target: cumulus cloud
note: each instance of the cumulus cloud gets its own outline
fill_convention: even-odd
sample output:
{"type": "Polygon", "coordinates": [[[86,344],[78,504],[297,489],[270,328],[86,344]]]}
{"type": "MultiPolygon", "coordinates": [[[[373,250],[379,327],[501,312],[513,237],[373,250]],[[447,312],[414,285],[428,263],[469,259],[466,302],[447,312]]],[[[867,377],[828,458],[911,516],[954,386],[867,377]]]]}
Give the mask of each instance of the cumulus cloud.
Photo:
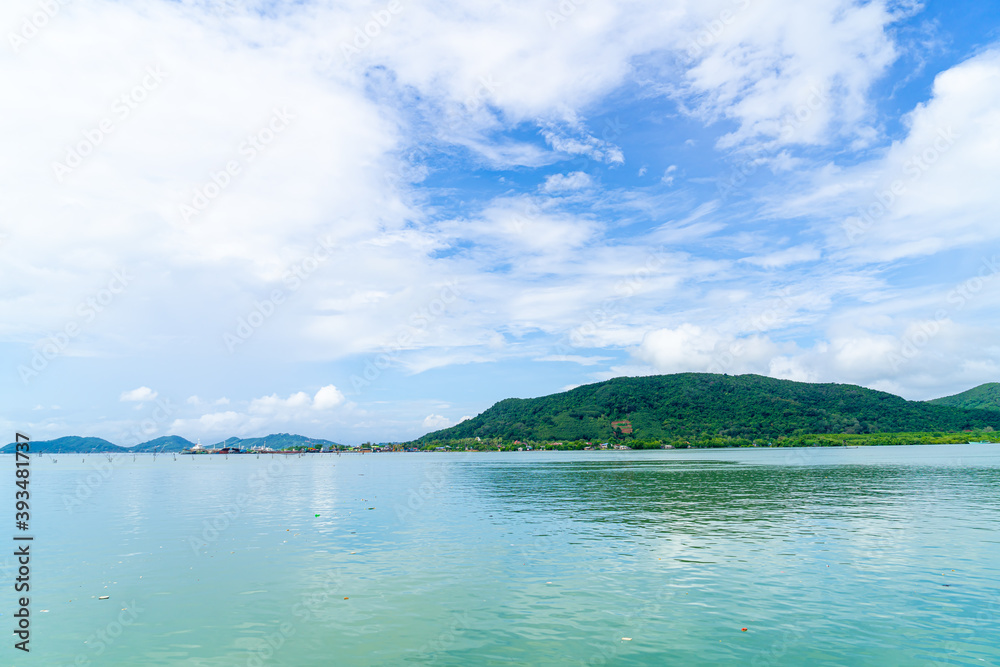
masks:
{"type": "Polygon", "coordinates": [[[633,353],[635,358],[650,365],[658,373],[670,373],[692,371],[723,373],[769,372],[771,360],[780,353],[782,347],[764,336],[726,336],[718,331],[689,323],[684,323],[677,327],[660,329],[648,332],[633,353]]]}
{"type": "MultiPolygon", "coordinates": [[[[5,183],[0,339],[32,358],[42,338],[74,324],[79,331],[45,370],[70,387],[97,366],[123,368],[146,358],[162,395],[232,396],[186,402],[177,427],[250,433],[291,423],[329,429],[351,406],[336,386],[284,394],[184,384],[212,358],[215,376],[240,378],[248,362],[329,363],[335,378],[361,375],[388,348],[393,363],[411,373],[506,359],[574,362],[600,373],[625,349],[634,356],[624,368],[652,372],[722,369],[790,377],[858,380],[910,390],[989,377],[998,356],[975,322],[994,322],[998,306],[986,292],[937,321],[934,308],[903,300],[891,263],[958,249],[979,250],[998,240],[1000,57],[993,47],[938,75],[930,98],[912,108],[896,143],[887,142],[870,91],[901,54],[893,28],[916,2],[821,0],[795,8],[780,0],[680,2],[589,0],[568,16],[527,0],[502,4],[409,4],[358,54],[341,49],[372,16],[365,4],[257,3],[101,3],[56,17],[0,73],[3,89],[35,92],[0,98],[0,113],[17,131],[0,155],[0,182],[5,183]],[[743,190],[744,206],[725,206],[688,159],[715,146],[702,165],[732,158],[766,183],[743,190]],[[788,287],[820,293],[821,308],[792,304],[758,327],[745,321],[755,296],[788,287]],[[887,361],[931,319],[941,330],[896,368],[887,361]],[[637,169],[619,169],[639,136],[651,139],[637,169]],[[69,174],[52,171],[82,145],[89,153],[69,174]],[[142,100],[123,116],[114,104],[139,86],[142,100]],[[115,129],[93,148],[85,142],[106,117],[115,129]],[[178,208],[218,189],[189,221],[178,208]],[[665,141],[633,131],[650,121],[660,124],[665,141]],[[269,127],[277,112],[289,121],[278,134],[269,127]],[[269,139],[248,157],[248,137],[269,139]],[[481,178],[481,167],[519,169],[481,178]],[[243,340],[235,350],[222,345],[226,334],[243,340]],[[697,123],[696,139],[678,135],[697,123]],[[80,47],[94,33],[108,38],[80,47]],[[877,314],[852,304],[876,304],[877,314]]],[[[440,408],[424,405],[395,420],[415,427],[440,408]]],[[[24,2],[0,8],[9,25],[19,25],[24,2]]],[[[121,395],[139,406],[157,393],[144,387],[121,395]]],[[[52,402],[30,390],[25,409],[52,402]]]]}
{"type": "Polygon", "coordinates": [[[431,414],[424,418],[422,425],[425,428],[434,430],[448,427],[452,424],[450,419],[441,415],[431,414]]]}
{"type": "Polygon", "coordinates": [[[340,405],[344,402],[345,398],[344,394],[333,385],[328,385],[318,390],[313,399],[313,408],[317,410],[329,410],[340,405]]]}
{"type": "Polygon", "coordinates": [[[254,399],[250,402],[249,412],[253,414],[292,414],[306,410],[325,411],[341,405],[345,399],[344,394],[333,385],[327,385],[318,390],[313,397],[302,391],[293,394],[283,399],[276,394],[254,399]]]}
{"type": "Polygon", "coordinates": [[[1000,194],[994,185],[1000,170],[1000,153],[993,149],[1000,141],[1000,126],[996,121],[996,109],[1000,107],[1000,49],[990,49],[936,76],[931,98],[906,115],[907,135],[875,159],[847,168],[817,170],[810,190],[775,207],[778,213],[794,217],[808,212],[829,216],[829,243],[846,258],[856,262],[890,261],[925,256],[960,247],[974,247],[1000,240],[1000,227],[994,223],[1000,212],[1000,194]]]}
{"type": "Polygon", "coordinates": [[[312,404],[312,400],[310,396],[304,392],[297,392],[284,399],[280,398],[277,394],[254,399],[250,402],[249,409],[249,413],[264,414],[269,414],[284,413],[310,407],[312,404]]]}
{"type": "Polygon", "coordinates": [[[195,417],[177,418],[171,425],[172,430],[187,433],[202,433],[219,435],[226,431],[228,435],[245,435],[284,428],[291,423],[296,429],[313,428],[318,424],[329,424],[329,420],[338,416],[331,412],[336,408],[346,406],[344,394],[333,384],[321,388],[311,395],[303,391],[295,392],[284,398],[275,393],[247,401],[245,411],[230,410],[211,412],[195,417]]]}
{"type": "Polygon", "coordinates": [[[143,386],[132,390],[123,392],[120,397],[120,401],[125,402],[143,402],[155,399],[158,395],[158,393],[146,386],[143,386]]]}
{"type": "Polygon", "coordinates": [[[822,144],[842,134],[868,144],[874,137],[869,90],[899,55],[889,33],[891,26],[915,8],[892,8],[884,1],[860,3],[849,0],[820,0],[805,6],[789,6],[779,0],[744,3],[703,2],[687,19],[691,21],[690,30],[680,41],[693,65],[684,73],[685,83],[675,92],[690,105],[691,112],[706,119],[728,118],[738,124],[737,129],[718,140],[719,147],[774,148],[790,144],[822,144]]]}

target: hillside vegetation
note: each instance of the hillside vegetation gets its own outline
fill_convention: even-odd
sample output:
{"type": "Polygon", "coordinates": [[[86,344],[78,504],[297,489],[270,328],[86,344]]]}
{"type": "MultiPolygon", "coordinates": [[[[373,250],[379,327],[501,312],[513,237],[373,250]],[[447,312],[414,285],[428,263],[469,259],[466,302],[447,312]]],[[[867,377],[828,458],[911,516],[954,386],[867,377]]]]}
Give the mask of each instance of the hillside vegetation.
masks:
{"type": "MultiPolygon", "coordinates": [[[[68,436],[47,441],[30,441],[30,453],[124,453],[132,450],[121,447],[101,438],[91,437],[68,436]]],[[[2,452],[14,452],[14,443],[3,445],[2,452]]]]}
{"type": "MultiPolygon", "coordinates": [[[[38,453],[176,453],[191,447],[194,443],[180,436],[171,435],[161,437],[130,447],[122,447],[101,438],[91,437],[69,436],[47,441],[36,440],[30,442],[30,452],[38,453]]],[[[287,449],[305,449],[324,446],[341,449],[346,446],[331,441],[284,433],[258,438],[231,438],[212,446],[213,448],[222,446],[239,447],[245,450],[253,446],[264,445],[276,450],[287,449]]],[[[13,442],[0,447],[0,452],[14,452],[13,442]]]]}
{"type": "Polygon", "coordinates": [[[319,448],[325,446],[335,448],[344,448],[345,446],[332,441],[307,437],[293,434],[282,433],[280,434],[272,434],[265,437],[239,439],[241,438],[232,438],[213,444],[211,448],[220,448],[224,446],[237,447],[247,451],[252,447],[265,446],[275,450],[290,449],[319,448]]]}
{"type": "Polygon", "coordinates": [[[979,431],[1000,428],[1000,412],[967,409],[906,400],[898,396],[853,385],[803,383],[752,375],[733,376],[713,374],[684,373],[671,375],[618,378],[539,398],[502,400],[476,417],[449,428],[429,433],[416,441],[421,444],[471,438],[532,441],[636,441],[695,442],[715,440],[736,443],[803,435],[979,431]]]}
{"type": "Polygon", "coordinates": [[[191,447],[195,444],[181,436],[171,435],[157,438],[135,446],[129,451],[140,452],[179,452],[191,447]]]}
{"type": "Polygon", "coordinates": [[[987,383],[961,393],[928,401],[929,404],[969,409],[983,409],[1000,411],[1000,383],[987,383]]]}

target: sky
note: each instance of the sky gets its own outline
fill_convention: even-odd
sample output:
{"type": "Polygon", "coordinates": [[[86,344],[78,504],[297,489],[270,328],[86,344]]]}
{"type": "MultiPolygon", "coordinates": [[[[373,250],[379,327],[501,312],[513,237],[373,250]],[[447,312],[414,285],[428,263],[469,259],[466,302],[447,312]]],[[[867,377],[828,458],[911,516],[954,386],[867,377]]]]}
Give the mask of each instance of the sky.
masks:
{"type": "Polygon", "coordinates": [[[853,383],[919,400],[949,395],[1000,377],[1000,1],[698,0],[585,0],[469,1],[5,0],[0,9],[0,116],[5,124],[0,176],[0,428],[41,439],[86,434],[128,446],[170,433],[205,442],[288,431],[349,444],[411,439],[477,414],[503,398],[540,396],[619,376],[682,372],[753,373],[801,381],[853,383]]]}

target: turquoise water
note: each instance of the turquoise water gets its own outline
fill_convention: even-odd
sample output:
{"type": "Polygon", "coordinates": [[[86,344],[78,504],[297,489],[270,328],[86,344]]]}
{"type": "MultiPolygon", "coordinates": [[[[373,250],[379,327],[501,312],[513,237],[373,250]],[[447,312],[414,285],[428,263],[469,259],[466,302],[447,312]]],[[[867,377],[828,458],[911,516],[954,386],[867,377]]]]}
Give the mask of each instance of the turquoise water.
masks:
{"type": "MultiPolygon", "coordinates": [[[[127,457],[111,462],[100,456],[36,456],[32,462],[32,652],[26,657],[5,645],[4,663],[51,665],[547,665],[1000,665],[1000,446],[972,445],[842,449],[466,454],[390,454],[299,457],[127,457]]],[[[3,561],[3,619],[13,626],[12,556],[3,561]]],[[[9,485],[13,519],[13,459],[0,457],[9,485]]]]}

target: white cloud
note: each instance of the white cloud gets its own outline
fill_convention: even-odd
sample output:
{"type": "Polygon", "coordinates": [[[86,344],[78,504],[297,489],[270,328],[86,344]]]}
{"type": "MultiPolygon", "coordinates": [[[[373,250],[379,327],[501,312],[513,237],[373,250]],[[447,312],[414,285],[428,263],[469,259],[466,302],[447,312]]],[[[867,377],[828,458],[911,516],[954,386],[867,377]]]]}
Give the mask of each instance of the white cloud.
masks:
{"type": "Polygon", "coordinates": [[[890,10],[885,1],[858,3],[851,0],[820,0],[804,5],[791,6],[779,0],[764,0],[750,4],[712,2],[700,3],[678,45],[686,50],[694,65],[686,72],[684,85],[675,92],[691,103],[692,112],[707,120],[726,118],[738,123],[738,128],[718,141],[721,147],[754,146],[773,147],[790,144],[821,144],[841,133],[868,142],[875,136],[871,129],[872,111],[868,96],[869,90],[897,57],[897,50],[888,32],[892,24],[914,9],[890,10]]]}
{"type": "Polygon", "coordinates": [[[888,261],[930,255],[953,248],[980,246],[1000,241],[1000,225],[995,224],[1000,212],[1000,193],[995,186],[1000,173],[1000,153],[994,149],[1000,142],[1000,49],[990,49],[936,76],[931,99],[917,107],[906,116],[908,131],[904,139],[891,145],[882,156],[852,168],[831,167],[815,172],[811,190],[775,206],[779,213],[790,216],[822,214],[829,217],[829,243],[854,262],[888,261]]]}
{"type": "Polygon", "coordinates": [[[434,430],[438,429],[445,428],[451,425],[451,420],[443,416],[435,414],[431,414],[423,419],[422,426],[425,428],[434,430]]]}
{"type": "MultiPolygon", "coordinates": [[[[508,326],[511,311],[531,314],[523,325],[558,331],[566,318],[609,292],[603,265],[636,250],[608,246],[605,216],[573,214],[539,205],[519,196],[502,196],[454,220],[431,226],[413,188],[429,170],[400,156],[423,137],[414,134],[408,104],[415,89],[429,105],[412,112],[441,129],[442,141],[477,145],[500,160],[537,165],[553,158],[544,147],[497,137],[518,123],[535,124],[551,150],[604,164],[617,165],[625,158],[615,141],[629,129],[616,121],[599,130],[588,129],[582,110],[635,77],[648,77],[650,63],[675,63],[665,48],[686,49],[691,30],[723,5],[664,8],[651,2],[625,7],[595,0],[553,29],[542,6],[528,2],[510,3],[501,15],[487,7],[410,6],[350,64],[338,46],[371,16],[365,7],[311,7],[309,23],[295,6],[282,6],[279,22],[234,8],[240,20],[201,14],[205,7],[154,4],[148,13],[115,3],[47,26],[36,58],[0,74],[8,89],[24,89],[31,81],[50,80],[61,96],[7,102],[2,107],[10,122],[26,128],[0,157],[0,177],[23,194],[7,210],[15,225],[3,247],[17,249],[3,283],[19,295],[1,329],[8,335],[25,335],[24,325],[59,330],[80,301],[103,287],[114,265],[149,267],[73,346],[108,355],[156,330],[155,347],[185,339],[204,353],[216,353],[219,338],[202,333],[230,331],[308,255],[318,236],[330,232],[337,238],[337,259],[325,263],[238,352],[250,356],[280,347],[301,360],[331,359],[378,350],[386,335],[424,306],[410,276],[432,285],[462,273],[466,301],[493,304],[494,320],[458,309],[412,340],[409,347],[477,345],[482,329],[508,326]],[[114,98],[143,79],[145,63],[161,64],[167,77],[66,182],[26,180],[24,163],[43,171],[110,109],[114,98]],[[274,107],[287,106],[296,118],[190,226],[177,221],[177,206],[235,156],[246,136],[266,123],[274,107]],[[72,68],[54,66],[77,38],[109,25],[119,31],[72,68]],[[63,264],[44,275],[16,258],[37,256],[44,249],[63,264]],[[480,262],[434,261],[428,256],[461,244],[480,262]],[[503,262],[517,267],[515,282],[483,271],[503,262]],[[386,66],[393,77],[361,79],[367,65],[386,66]],[[221,272],[226,278],[224,291],[201,288],[221,272]],[[126,73],[119,65],[123,49],[137,65],[126,73]],[[377,309],[360,294],[385,294],[377,309]]],[[[878,27],[886,12],[862,13],[842,2],[843,18],[827,3],[817,12],[760,12],[709,49],[715,59],[762,19],[790,25],[802,38],[785,37],[790,54],[763,48],[764,37],[753,37],[746,52],[713,74],[713,85],[738,90],[754,70],[746,64],[753,53],[761,70],[784,58],[805,68],[821,66],[804,36],[820,33],[834,22],[840,40],[850,19],[858,21],[857,53],[878,52],[885,38],[878,27]]],[[[549,178],[542,190],[594,187],[592,177],[579,170],[549,178]]],[[[707,51],[689,82],[694,96],[710,59],[707,51]]]]}
{"type": "MultiPolygon", "coordinates": [[[[372,16],[364,5],[225,3],[98,3],[84,12],[61,12],[0,74],[3,89],[35,92],[0,99],[0,113],[17,131],[0,155],[0,182],[5,183],[0,337],[32,354],[45,346],[31,342],[74,323],[82,329],[46,372],[67,373],[64,356],[134,366],[136,359],[157,359],[156,385],[164,396],[228,392],[234,400],[188,398],[179,426],[246,433],[286,426],[333,429],[352,407],[335,385],[284,395],[164,384],[169,377],[195,377],[208,359],[215,374],[237,378],[254,363],[330,361],[335,378],[349,378],[390,348],[393,366],[410,373],[508,359],[575,362],[599,373],[625,349],[640,372],[723,368],[799,378],[848,379],[913,389],[988,377],[997,352],[975,323],[995,321],[986,291],[896,369],[885,360],[935,312],[895,287],[894,266],[870,265],[960,248],[982,249],[999,240],[1000,55],[989,49],[937,76],[932,97],[906,116],[904,137],[880,150],[857,152],[880,141],[890,115],[876,116],[869,93],[901,52],[891,33],[906,2],[822,0],[797,8],[777,0],[680,2],[589,0],[554,24],[538,2],[410,4],[349,63],[339,46],[372,16]],[[745,206],[731,206],[699,191],[689,148],[713,145],[723,157],[751,167],[764,186],[745,190],[745,206]],[[941,140],[942,130],[957,137],[859,236],[849,240],[842,224],[878,197],[941,140]],[[51,169],[105,117],[116,118],[113,131],[60,184],[51,169]],[[241,172],[188,225],[177,210],[231,161],[238,160],[241,172]],[[295,117],[251,162],[239,151],[248,134],[265,128],[276,107],[295,117]],[[162,68],[165,77],[125,119],[116,117],[112,104],[148,76],[146,67],[162,68]],[[640,137],[672,164],[617,170],[640,137]],[[133,276],[92,319],[81,318],[78,307],[106,293],[115,271],[133,276]],[[262,324],[230,355],[221,337],[266,310],[262,324]],[[761,306],[760,297],[789,287],[799,295],[775,307],[761,306]],[[803,148],[823,145],[838,162],[818,166],[803,148]],[[331,254],[300,278],[328,234],[331,254]],[[656,252],[669,259],[635,278],[656,252]],[[498,178],[477,169],[523,166],[498,178]],[[697,120],[696,140],[675,134],[697,120]],[[44,270],[28,259],[49,256],[44,270]],[[685,118],[670,118],[675,101],[685,118]]],[[[440,416],[435,404],[395,416],[400,431],[440,416]]],[[[14,26],[22,16],[10,4],[2,10],[14,26]]],[[[24,410],[52,400],[32,393],[24,410]]]]}
{"type": "Polygon", "coordinates": [[[280,398],[277,394],[254,399],[250,402],[249,411],[252,414],[286,414],[304,408],[312,407],[312,400],[308,394],[300,391],[291,395],[285,399],[280,398]]]}
{"type": "Polygon", "coordinates": [[[771,360],[780,353],[781,347],[766,337],[757,335],[745,336],[726,336],[717,331],[689,323],[684,323],[677,327],[660,329],[648,332],[633,353],[635,358],[650,365],[657,373],[670,373],[692,371],[724,373],[767,372],[771,360]]]}
{"type": "Polygon", "coordinates": [[[586,188],[592,186],[592,179],[587,173],[578,171],[567,174],[554,174],[547,177],[542,187],[542,190],[549,193],[555,193],[586,188]]]}
{"type": "Polygon", "coordinates": [[[742,261],[767,269],[782,268],[793,264],[816,261],[820,259],[821,253],[815,246],[807,244],[780,250],[760,256],[744,257],[742,261]]]}
{"type": "Polygon", "coordinates": [[[312,397],[304,391],[297,392],[283,399],[276,394],[254,399],[250,402],[248,410],[250,414],[273,415],[287,417],[302,413],[307,410],[320,411],[327,411],[342,404],[346,397],[333,385],[328,385],[319,389],[312,397]]]}
{"type": "Polygon", "coordinates": [[[668,186],[672,186],[674,181],[674,173],[677,169],[677,165],[670,165],[665,171],[661,178],[661,182],[668,186]]]}
{"type": "MultiPolygon", "coordinates": [[[[276,394],[255,398],[245,403],[245,411],[233,410],[206,413],[196,417],[183,417],[175,419],[170,428],[175,432],[188,433],[203,433],[207,436],[260,434],[286,428],[292,423],[296,429],[310,431],[320,425],[327,427],[338,422],[339,416],[333,409],[338,407],[350,409],[342,392],[332,384],[320,388],[311,396],[302,390],[283,398],[276,394]]],[[[229,404],[228,398],[214,401],[214,405],[229,404]]]]}
{"type": "Polygon", "coordinates": [[[624,156],[621,149],[607,141],[588,135],[574,137],[553,131],[547,130],[542,133],[546,140],[555,150],[568,155],[582,155],[599,162],[605,162],[609,164],[624,164],[624,156]]]}
{"type": "Polygon", "coordinates": [[[233,411],[207,413],[195,419],[179,419],[174,421],[171,426],[171,432],[189,432],[194,431],[212,434],[226,433],[236,435],[244,435],[248,432],[246,416],[233,411]]]}
{"type": "Polygon", "coordinates": [[[120,397],[120,401],[125,402],[143,402],[155,399],[159,394],[146,386],[143,386],[138,388],[128,391],[122,393],[120,397]]]}
{"type": "Polygon", "coordinates": [[[317,410],[329,410],[340,405],[344,402],[345,398],[342,392],[337,389],[334,385],[327,385],[318,390],[313,399],[313,408],[317,410]]]}

